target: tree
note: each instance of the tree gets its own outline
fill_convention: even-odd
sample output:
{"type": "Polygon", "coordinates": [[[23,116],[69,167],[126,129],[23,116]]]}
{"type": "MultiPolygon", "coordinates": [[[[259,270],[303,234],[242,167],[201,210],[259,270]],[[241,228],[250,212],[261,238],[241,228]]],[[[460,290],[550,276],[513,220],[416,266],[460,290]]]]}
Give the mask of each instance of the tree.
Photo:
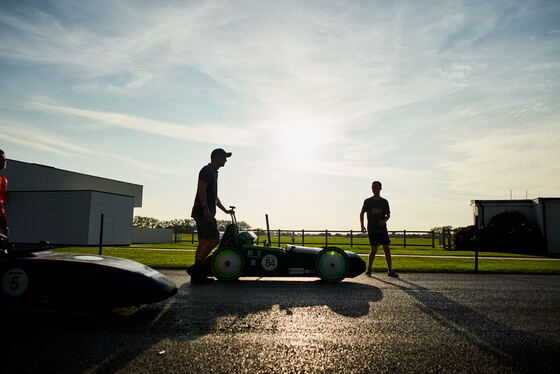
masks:
{"type": "Polygon", "coordinates": [[[456,250],[474,250],[475,242],[475,234],[476,230],[474,224],[469,226],[456,228],[454,231],[453,240],[453,245],[456,250]]]}
{"type": "Polygon", "coordinates": [[[452,226],[442,226],[440,227],[435,227],[431,229],[436,235],[437,236],[441,235],[443,231],[447,231],[448,232],[452,230],[452,226]]]}
{"type": "Polygon", "coordinates": [[[239,221],[238,224],[239,231],[249,231],[251,230],[251,226],[247,223],[243,221],[239,221]]]}
{"type": "MultiPolygon", "coordinates": [[[[152,217],[134,216],[133,221],[133,226],[137,227],[154,228],[169,228],[174,230],[174,233],[190,233],[196,231],[196,222],[192,219],[175,219],[162,221],[152,217]]],[[[227,220],[217,220],[218,230],[223,232],[232,221],[227,220]]],[[[242,220],[238,222],[239,231],[247,231],[251,230],[251,226],[242,220]]]]}
{"type": "Polygon", "coordinates": [[[157,218],[138,216],[134,216],[133,219],[133,226],[138,227],[151,228],[155,228],[160,227],[160,222],[157,218]]]}
{"type": "Polygon", "coordinates": [[[193,232],[196,228],[196,225],[193,219],[174,219],[173,220],[165,221],[161,222],[162,227],[166,228],[170,228],[174,230],[175,234],[180,232],[185,233],[189,233],[193,232]]]}

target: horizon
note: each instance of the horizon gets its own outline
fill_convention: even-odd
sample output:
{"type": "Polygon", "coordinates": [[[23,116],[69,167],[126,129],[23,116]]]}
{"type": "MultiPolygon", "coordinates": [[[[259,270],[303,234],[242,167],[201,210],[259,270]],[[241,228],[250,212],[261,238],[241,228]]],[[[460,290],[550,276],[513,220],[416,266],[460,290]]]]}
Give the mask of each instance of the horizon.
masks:
{"type": "MultiPolygon", "coordinates": [[[[364,1],[342,2],[190,2],[106,1],[92,3],[68,1],[5,1],[0,4],[0,146],[8,158],[143,185],[143,207],[134,209],[134,215],[167,220],[190,217],[199,170],[210,161],[210,152],[216,147],[234,153],[219,173],[219,196],[224,206],[236,205],[238,219],[254,227],[263,227],[264,215],[269,214],[272,227],[354,230],[359,227],[359,215],[364,199],[371,196],[371,181],[383,182],[382,196],[390,202],[389,230],[426,230],[442,226],[462,227],[473,224],[472,200],[512,199],[559,196],[560,184],[560,3],[547,1],[480,1],[379,3],[364,1]]],[[[229,216],[218,210],[217,219],[227,220],[229,216]]]]}

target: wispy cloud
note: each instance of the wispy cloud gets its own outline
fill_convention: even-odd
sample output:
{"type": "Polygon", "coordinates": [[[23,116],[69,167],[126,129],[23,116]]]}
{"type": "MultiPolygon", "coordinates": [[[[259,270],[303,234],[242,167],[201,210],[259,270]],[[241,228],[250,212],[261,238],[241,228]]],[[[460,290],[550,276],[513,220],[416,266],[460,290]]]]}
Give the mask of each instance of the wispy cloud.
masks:
{"type": "Polygon", "coordinates": [[[232,127],[217,123],[212,124],[192,125],[188,126],[169,122],[154,120],[123,113],[115,113],[89,110],[70,107],[53,105],[41,103],[34,103],[35,107],[40,110],[79,117],[97,121],[126,129],[167,137],[207,143],[215,143],[219,140],[221,143],[231,145],[246,145],[249,140],[253,135],[248,131],[232,127]]]}
{"type": "Polygon", "coordinates": [[[1,130],[0,135],[0,139],[15,144],[51,153],[55,153],[59,155],[69,156],[68,153],[54,147],[44,144],[35,142],[21,137],[6,134],[10,129],[8,128],[0,127],[1,130]]]}
{"type": "MultiPolygon", "coordinates": [[[[63,139],[58,135],[52,134],[39,128],[25,124],[17,123],[17,128],[9,127],[4,124],[4,121],[0,121],[0,138],[11,143],[55,154],[69,157],[77,155],[83,155],[101,157],[106,157],[123,162],[140,170],[148,171],[153,173],[177,176],[183,176],[189,174],[183,170],[160,165],[143,162],[130,157],[104,152],[101,153],[97,150],[82,146],[77,145],[73,142],[69,140],[63,139]]],[[[9,124],[14,125],[14,121],[9,124]]]]}
{"type": "Polygon", "coordinates": [[[499,196],[510,189],[523,190],[527,189],[533,193],[548,195],[557,194],[560,189],[560,128],[557,121],[551,124],[536,126],[529,126],[530,131],[496,131],[470,139],[458,141],[445,147],[451,152],[449,161],[442,162],[438,165],[448,178],[449,187],[457,191],[499,196]]]}
{"type": "MultiPolygon", "coordinates": [[[[62,0],[43,6],[0,1],[0,59],[3,69],[0,94],[2,105],[0,117],[22,118],[22,122],[37,123],[28,134],[42,127],[45,131],[35,138],[19,132],[19,124],[2,123],[1,139],[52,155],[89,155],[87,143],[65,136],[85,129],[98,139],[112,139],[98,146],[116,165],[176,176],[176,172],[123,153],[113,136],[122,136],[133,144],[145,144],[146,138],[157,139],[158,147],[170,138],[183,140],[181,147],[155,149],[162,158],[194,161],[210,143],[236,147],[264,174],[268,166],[318,176],[313,172],[351,179],[357,184],[373,175],[382,175],[404,186],[413,179],[433,188],[421,202],[406,190],[399,199],[416,201],[421,212],[423,203],[479,193],[492,194],[518,184],[535,191],[558,189],[558,134],[560,106],[556,96],[560,89],[558,54],[560,37],[557,26],[560,8],[555,1],[428,1],[372,2],[263,1],[145,2],[103,0],[89,3],[62,0]]],[[[250,169],[251,178],[260,179],[256,171],[250,169]]]]}
{"type": "Polygon", "coordinates": [[[29,147],[42,150],[61,155],[69,156],[71,151],[83,154],[93,154],[93,151],[87,148],[78,146],[71,142],[62,140],[58,137],[54,136],[39,128],[18,122],[0,120],[0,134],[4,139],[14,143],[23,145],[29,147]]]}
{"type": "Polygon", "coordinates": [[[175,176],[184,176],[190,174],[185,171],[177,168],[171,168],[160,165],[149,163],[143,162],[136,159],[124,156],[114,154],[110,154],[106,155],[112,158],[126,163],[135,167],[140,170],[153,173],[170,175],[175,176]]]}

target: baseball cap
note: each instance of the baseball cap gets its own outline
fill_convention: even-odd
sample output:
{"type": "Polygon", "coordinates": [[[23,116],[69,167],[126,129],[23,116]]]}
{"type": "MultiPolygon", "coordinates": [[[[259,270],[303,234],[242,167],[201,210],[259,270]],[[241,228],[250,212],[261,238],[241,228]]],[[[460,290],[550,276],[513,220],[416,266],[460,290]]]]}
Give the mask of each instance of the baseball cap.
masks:
{"type": "Polygon", "coordinates": [[[213,150],[211,154],[211,158],[212,158],[216,156],[230,157],[232,154],[231,152],[227,152],[223,149],[222,148],[218,148],[218,149],[213,150]]]}

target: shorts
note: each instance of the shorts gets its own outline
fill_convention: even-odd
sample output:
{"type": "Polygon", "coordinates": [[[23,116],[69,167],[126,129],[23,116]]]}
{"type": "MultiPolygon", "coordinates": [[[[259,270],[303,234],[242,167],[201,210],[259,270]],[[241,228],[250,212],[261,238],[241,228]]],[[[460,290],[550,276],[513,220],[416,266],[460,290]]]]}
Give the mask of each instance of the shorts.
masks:
{"type": "Polygon", "coordinates": [[[388,236],[388,232],[387,231],[383,232],[373,232],[368,230],[368,235],[371,247],[372,246],[384,245],[388,245],[390,244],[390,240],[388,236]]]}
{"type": "Polygon", "coordinates": [[[196,224],[198,236],[199,240],[202,239],[210,240],[219,238],[219,233],[215,217],[208,221],[205,221],[203,217],[194,217],[196,224]]]}

